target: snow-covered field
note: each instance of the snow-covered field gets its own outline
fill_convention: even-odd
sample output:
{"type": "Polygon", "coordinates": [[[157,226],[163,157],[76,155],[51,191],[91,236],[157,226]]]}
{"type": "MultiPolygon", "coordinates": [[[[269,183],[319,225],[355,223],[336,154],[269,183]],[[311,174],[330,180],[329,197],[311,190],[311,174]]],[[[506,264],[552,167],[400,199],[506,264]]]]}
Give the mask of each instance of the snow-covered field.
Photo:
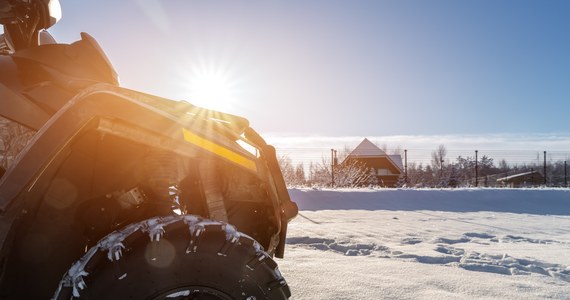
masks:
{"type": "Polygon", "coordinates": [[[300,215],[290,223],[285,259],[278,260],[282,272],[292,290],[292,299],[531,299],[570,299],[570,189],[467,189],[445,190],[340,190],[291,189],[291,197],[299,204],[300,215]]]}

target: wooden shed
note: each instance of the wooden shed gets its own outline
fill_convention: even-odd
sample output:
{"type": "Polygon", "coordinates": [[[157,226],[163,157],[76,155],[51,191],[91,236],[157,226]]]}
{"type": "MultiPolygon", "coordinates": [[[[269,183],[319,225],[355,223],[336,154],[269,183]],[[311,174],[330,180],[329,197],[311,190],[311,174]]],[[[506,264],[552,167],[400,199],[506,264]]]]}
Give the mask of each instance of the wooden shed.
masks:
{"type": "Polygon", "coordinates": [[[403,170],[402,158],[400,154],[389,155],[366,138],[347,156],[345,161],[356,160],[363,163],[366,167],[371,169],[377,176],[379,185],[387,187],[396,187],[401,176],[402,176],[403,170]]]}

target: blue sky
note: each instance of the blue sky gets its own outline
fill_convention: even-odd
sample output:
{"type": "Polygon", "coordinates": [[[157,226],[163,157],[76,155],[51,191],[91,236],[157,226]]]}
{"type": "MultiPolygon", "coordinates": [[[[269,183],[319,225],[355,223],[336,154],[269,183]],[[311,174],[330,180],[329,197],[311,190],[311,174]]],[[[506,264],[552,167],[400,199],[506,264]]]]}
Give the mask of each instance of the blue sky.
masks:
{"type": "Polygon", "coordinates": [[[98,40],[116,67],[124,86],[175,99],[183,99],[247,117],[255,128],[263,134],[343,136],[447,135],[525,134],[568,133],[568,117],[570,106],[570,1],[323,1],[245,1],[121,0],[78,1],[62,0],[63,20],[49,31],[61,42],[78,40],[80,31],[88,32],[98,40]],[[198,86],[207,77],[216,77],[224,92],[209,98],[198,86]]]}

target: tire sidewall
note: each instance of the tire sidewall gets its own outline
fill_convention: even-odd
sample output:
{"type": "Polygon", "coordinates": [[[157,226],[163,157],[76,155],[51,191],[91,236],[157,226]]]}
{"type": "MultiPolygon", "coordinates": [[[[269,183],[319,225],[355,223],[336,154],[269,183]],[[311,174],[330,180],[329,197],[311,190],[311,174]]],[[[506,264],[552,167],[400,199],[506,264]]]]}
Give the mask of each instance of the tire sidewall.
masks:
{"type": "Polygon", "coordinates": [[[81,299],[157,299],[178,291],[187,291],[191,293],[202,288],[219,293],[221,300],[225,297],[232,299],[262,299],[287,299],[279,291],[268,288],[267,283],[279,280],[276,270],[266,263],[256,263],[261,258],[271,260],[266,254],[260,256],[259,249],[253,246],[254,241],[243,237],[222,254],[220,250],[227,246],[228,241],[221,225],[209,225],[196,242],[198,247],[189,246],[191,240],[188,225],[180,223],[169,227],[158,241],[151,241],[147,234],[130,242],[122,251],[122,256],[118,261],[101,260],[84,279],[86,286],[80,293],[81,299]],[[250,267],[253,260],[255,267],[250,267]]]}

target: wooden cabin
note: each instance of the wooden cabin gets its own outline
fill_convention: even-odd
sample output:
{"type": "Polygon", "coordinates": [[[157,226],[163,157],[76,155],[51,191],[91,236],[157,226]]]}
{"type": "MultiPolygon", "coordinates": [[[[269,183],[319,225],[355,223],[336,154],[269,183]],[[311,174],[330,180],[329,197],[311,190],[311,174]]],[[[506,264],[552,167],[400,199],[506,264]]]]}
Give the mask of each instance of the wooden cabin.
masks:
{"type": "Polygon", "coordinates": [[[378,179],[378,185],[386,187],[397,187],[399,180],[403,173],[402,157],[398,154],[393,155],[389,155],[366,138],[346,157],[345,161],[356,160],[364,164],[368,168],[372,170],[376,175],[378,179]]]}

